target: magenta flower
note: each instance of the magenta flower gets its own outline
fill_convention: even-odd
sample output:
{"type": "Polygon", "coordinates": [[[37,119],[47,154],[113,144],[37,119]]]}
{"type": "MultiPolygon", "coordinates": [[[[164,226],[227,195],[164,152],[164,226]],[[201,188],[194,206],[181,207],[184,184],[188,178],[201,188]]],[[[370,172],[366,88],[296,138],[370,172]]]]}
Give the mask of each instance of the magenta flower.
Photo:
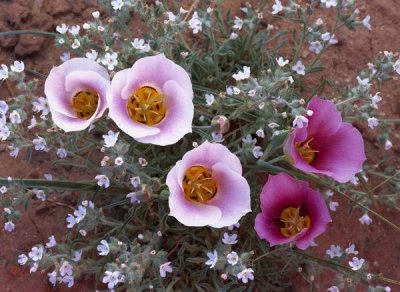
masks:
{"type": "Polygon", "coordinates": [[[322,196],[317,192],[310,188],[306,181],[299,181],[283,173],[276,175],[270,175],[268,181],[264,186],[260,196],[261,213],[256,216],[255,223],[255,229],[259,237],[268,241],[271,246],[288,243],[294,241],[299,249],[305,249],[310,246],[313,239],[323,233],[326,229],[327,225],[331,220],[328,209],[322,196]]]}
{"type": "Polygon", "coordinates": [[[186,153],[183,157],[169,172],[166,181],[170,191],[169,204],[171,216],[175,217],[178,221],[187,226],[204,226],[208,225],[214,227],[219,228],[231,225],[237,223],[242,216],[251,211],[250,202],[250,189],[248,184],[242,175],[242,168],[239,159],[224,146],[216,143],[204,142],[202,145],[186,153]]]}
{"type": "Polygon", "coordinates": [[[296,168],[308,172],[323,174],[327,175],[340,182],[346,182],[353,178],[355,174],[361,171],[363,163],[366,158],[364,150],[364,143],[360,132],[350,124],[343,122],[340,114],[333,102],[314,97],[309,103],[307,109],[314,113],[308,119],[308,124],[306,127],[296,128],[290,133],[284,148],[285,153],[296,168]]]}
{"type": "Polygon", "coordinates": [[[110,89],[107,94],[109,106],[109,115],[114,121],[120,129],[140,142],[161,145],[167,145],[174,144],[186,134],[192,131],[191,125],[194,113],[193,96],[192,84],[188,74],[184,69],[165,57],[162,53],[155,56],[140,58],[131,68],[120,71],[114,77],[110,89]]]}
{"type": "Polygon", "coordinates": [[[110,78],[106,69],[94,61],[84,58],[73,58],[56,67],[52,68],[49,75],[46,80],[44,90],[47,97],[49,106],[54,123],[66,132],[83,130],[89,126],[95,120],[101,117],[107,107],[106,94],[110,84],[110,78]]]}

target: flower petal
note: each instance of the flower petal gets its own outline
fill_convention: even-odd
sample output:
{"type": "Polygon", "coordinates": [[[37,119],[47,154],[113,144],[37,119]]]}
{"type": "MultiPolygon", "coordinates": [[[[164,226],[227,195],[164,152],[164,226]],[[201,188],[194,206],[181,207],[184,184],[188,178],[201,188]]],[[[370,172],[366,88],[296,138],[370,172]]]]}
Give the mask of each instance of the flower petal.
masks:
{"type": "Polygon", "coordinates": [[[85,129],[91,124],[94,119],[94,115],[92,118],[86,120],[82,120],[77,118],[72,118],[61,113],[55,111],[53,112],[52,113],[52,118],[55,124],[66,132],[76,131],[80,131],[85,129]]]}

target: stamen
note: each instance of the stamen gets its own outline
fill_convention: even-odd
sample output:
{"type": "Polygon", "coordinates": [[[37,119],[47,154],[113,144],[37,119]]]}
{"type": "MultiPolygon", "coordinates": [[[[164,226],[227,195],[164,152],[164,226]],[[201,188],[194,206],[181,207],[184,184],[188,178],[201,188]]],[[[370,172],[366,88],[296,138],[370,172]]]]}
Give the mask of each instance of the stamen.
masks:
{"type": "Polygon", "coordinates": [[[315,138],[311,138],[304,142],[297,142],[295,143],[295,147],[297,152],[303,159],[305,161],[308,163],[310,163],[314,161],[315,157],[315,153],[317,153],[320,151],[315,150],[314,151],[310,145],[310,144],[314,139],[315,138]]]}
{"type": "Polygon", "coordinates": [[[127,110],[129,115],[133,121],[141,123],[150,126],[155,125],[159,123],[164,119],[166,112],[163,96],[154,88],[147,86],[143,86],[136,90],[130,97],[127,104],[127,110]]]}
{"type": "Polygon", "coordinates": [[[99,96],[97,92],[92,91],[88,90],[89,91],[80,91],[75,94],[72,99],[72,108],[77,115],[78,118],[84,120],[91,118],[96,111],[98,107],[99,96]]]}
{"type": "Polygon", "coordinates": [[[281,228],[280,229],[281,233],[286,237],[291,237],[296,235],[306,228],[309,228],[311,223],[310,218],[308,215],[304,216],[300,216],[300,208],[290,207],[288,207],[283,210],[280,216],[280,222],[285,226],[281,228]]]}
{"type": "Polygon", "coordinates": [[[185,173],[183,181],[183,188],[186,200],[190,201],[199,202],[205,202],[213,198],[217,191],[217,186],[215,181],[212,177],[212,174],[210,170],[202,166],[191,166],[185,173]]]}

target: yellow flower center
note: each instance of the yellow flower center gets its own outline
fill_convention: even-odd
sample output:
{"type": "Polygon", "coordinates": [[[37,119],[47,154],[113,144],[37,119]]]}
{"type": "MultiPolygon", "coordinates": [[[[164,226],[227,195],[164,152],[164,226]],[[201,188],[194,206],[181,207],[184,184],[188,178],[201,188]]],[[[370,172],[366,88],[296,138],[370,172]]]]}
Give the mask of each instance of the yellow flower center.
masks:
{"type": "Polygon", "coordinates": [[[281,233],[286,237],[290,237],[294,236],[306,228],[309,228],[311,223],[310,218],[308,215],[304,216],[300,216],[300,208],[290,207],[288,207],[283,210],[280,216],[280,222],[285,226],[281,228],[280,229],[281,233]]]}
{"type": "Polygon", "coordinates": [[[314,151],[310,145],[310,144],[314,139],[315,138],[311,138],[304,142],[296,142],[295,144],[295,148],[297,152],[302,158],[305,161],[310,164],[310,163],[314,161],[315,157],[315,153],[317,153],[320,151],[315,150],[314,151]]]}
{"type": "Polygon", "coordinates": [[[97,92],[88,90],[89,91],[80,91],[76,93],[73,97],[72,102],[72,108],[73,110],[76,114],[79,119],[86,120],[92,117],[93,115],[96,111],[98,107],[99,98],[99,94],[97,92]]]}
{"type": "Polygon", "coordinates": [[[217,185],[215,181],[212,177],[212,173],[209,169],[202,166],[191,166],[185,173],[183,181],[183,187],[185,199],[189,201],[200,202],[205,202],[213,198],[217,191],[217,185]]]}
{"type": "Polygon", "coordinates": [[[154,88],[147,86],[143,86],[136,90],[129,98],[127,105],[127,110],[129,115],[133,121],[141,123],[150,126],[155,125],[161,122],[164,118],[166,113],[166,109],[163,96],[154,88]]]}

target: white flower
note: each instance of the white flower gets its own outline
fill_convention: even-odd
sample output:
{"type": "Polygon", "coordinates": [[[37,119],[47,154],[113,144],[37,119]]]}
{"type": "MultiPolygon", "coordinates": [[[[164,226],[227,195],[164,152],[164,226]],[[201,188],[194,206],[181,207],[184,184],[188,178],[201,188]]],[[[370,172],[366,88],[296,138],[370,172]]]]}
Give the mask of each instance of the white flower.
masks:
{"type": "Polygon", "coordinates": [[[168,11],[166,12],[168,19],[168,21],[171,22],[175,22],[176,18],[176,15],[172,12],[168,11]]]}
{"type": "Polygon", "coordinates": [[[89,23],[85,23],[82,25],[83,29],[87,30],[90,29],[90,24],[89,23]]]}
{"type": "Polygon", "coordinates": [[[35,112],[41,112],[41,119],[45,119],[48,114],[49,114],[50,110],[49,106],[48,105],[47,98],[43,97],[39,97],[35,100],[37,101],[32,102],[32,106],[33,106],[32,110],[35,112]]]}
{"type": "Polygon", "coordinates": [[[213,139],[214,142],[218,143],[222,143],[224,141],[223,134],[221,133],[212,132],[211,135],[213,139]]]}
{"type": "Polygon", "coordinates": [[[122,10],[120,9],[124,6],[124,2],[121,0],[114,0],[110,2],[112,3],[111,4],[114,10],[122,10]]]}
{"type": "Polygon", "coordinates": [[[326,251],[326,253],[331,259],[337,257],[341,257],[343,254],[343,252],[340,246],[338,245],[331,245],[329,250],[326,251]]]}
{"type": "Polygon", "coordinates": [[[6,102],[2,100],[0,100],[0,113],[1,115],[5,115],[7,112],[9,107],[8,106],[6,102]]]}
{"type": "Polygon", "coordinates": [[[328,43],[333,45],[338,43],[338,41],[339,40],[335,39],[335,35],[333,33],[332,37],[331,34],[328,32],[325,33],[321,35],[321,39],[324,41],[328,41],[330,42],[328,43]]]}
{"type": "Polygon", "coordinates": [[[212,94],[205,94],[204,98],[205,97],[206,104],[207,106],[211,106],[214,103],[215,99],[214,95],[212,94]]]}
{"type": "Polygon", "coordinates": [[[244,145],[251,145],[252,147],[255,146],[255,145],[257,141],[254,137],[254,140],[250,134],[249,134],[244,138],[242,138],[242,141],[244,145]]]}
{"type": "Polygon", "coordinates": [[[77,223],[74,216],[70,214],[69,213],[66,219],[66,220],[68,223],[67,228],[73,228],[74,225],[77,224],[77,223]]]}
{"type": "Polygon", "coordinates": [[[241,271],[241,272],[237,274],[237,278],[243,282],[244,283],[248,283],[248,280],[254,280],[254,276],[253,273],[254,273],[253,269],[249,268],[247,268],[241,271]]]}
{"type": "Polygon", "coordinates": [[[62,276],[67,276],[65,275],[72,276],[73,272],[73,268],[69,262],[67,261],[63,261],[63,262],[59,269],[61,277],[62,276]]]}
{"type": "Polygon", "coordinates": [[[14,124],[21,124],[22,122],[21,118],[19,114],[16,110],[13,110],[10,114],[9,116],[10,120],[11,123],[14,124]]]}
{"type": "Polygon", "coordinates": [[[293,122],[293,127],[302,128],[308,125],[308,119],[306,117],[299,115],[301,116],[296,116],[293,122]]]}
{"type": "Polygon", "coordinates": [[[102,280],[102,282],[108,286],[108,289],[113,289],[118,283],[123,282],[125,281],[125,277],[118,271],[110,272],[112,271],[105,271],[105,275],[102,280]]]}
{"type": "Polygon", "coordinates": [[[22,61],[14,61],[13,65],[10,66],[11,71],[18,73],[20,73],[24,71],[25,65],[24,67],[24,62],[22,61]]]}
{"type": "Polygon", "coordinates": [[[71,46],[72,49],[76,49],[80,47],[80,41],[78,39],[74,39],[74,40],[71,46]]]}
{"type": "Polygon", "coordinates": [[[196,11],[195,11],[192,16],[188,23],[190,28],[191,29],[192,29],[193,34],[197,34],[200,31],[202,31],[202,21],[200,20],[198,15],[196,11]]]}
{"type": "Polygon", "coordinates": [[[73,276],[68,276],[68,275],[61,278],[61,277],[58,278],[59,282],[66,283],[68,288],[72,287],[74,284],[74,280],[73,276]]]}
{"type": "Polygon", "coordinates": [[[40,151],[40,150],[43,151],[48,151],[47,145],[45,140],[41,137],[39,135],[38,138],[33,139],[33,143],[35,146],[35,150],[40,151]]]}
{"type": "Polygon", "coordinates": [[[80,232],[79,233],[84,237],[87,235],[87,231],[83,229],[82,229],[78,231],[80,232]]]}
{"type": "Polygon", "coordinates": [[[80,26],[78,25],[74,26],[71,26],[71,28],[69,30],[70,33],[75,36],[75,35],[79,35],[80,30],[80,26]]]}
{"type": "Polygon", "coordinates": [[[232,265],[232,266],[236,265],[239,259],[238,254],[235,252],[233,251],[227,255],[227,259],[228,263],[232,265]]]}
{"type": "Polygon", "coordinates": [[[255,146],[252,150],[253,156],[257,159],[263,156],[262,148],[259,146],[255,146]]]}
{"type": "Polygon", "coordinates": [[[44,174],[44,178],[49,181],[53,180],[53,175],[51,174],[44,174]]]}
{"type": "Polygon", "coordinates": [[[329,203],[329,207],[331,211],[336,211],[338,206],[340,205],[338,204],[340,203],[333,201],[329,203]]]}
{"type": "Polygon", "coordinates": [[[40,201],[45,201],[46,199],[46,195],[43,190],[33,189],[32,191],[35,195],[40,201]]]}
{"type": "Polygon", "coordinates": [[[108,69],[109,70],[113,70],[116,65],[118,64],[118,59],[117,61],[118,54],[115,52],[111,53],[106,53],[104,57],[101,61],[103,65],[107,65],[108,69]]]}
{"type": "Polygon", "coordinates": [[[143,167],[147,166],[148,164],[147,160],[145,158],[141,157],[139,158],[138,159],[138,163],[143,167]]]}
{"type": "Polygon", "coordinates": [[[98,56],[98,54],[96,50],[92,49],[91,50],[91,51],[86,53],[85,55],[86,57],[87,58],[91,60],[96,61],[96,60],[98,56]]]}
{"type": "Polygon", "coordinates": [[[46,248],[50,248],[55,246],[56,245],[56,241],[54,235],[53,235],[48,238],[48,242],[46,244],[46,248]]]}
{"type": "Polygon", "coordinates": [[[11,212],[10,208],[5,208],[3,209],[4,213],[9,214],[11,214],[11,212]]]}
{"type": "Polygon", "coordinates": [[[383,99],[379,96],[380,92],[378,92],[373,96],[371,98],[371,106],[376,109],[378,109],[378,103],[383,99]]]}
{"type": "Polygon", "coordinates": [[[257,90],[253,89],[248,91],[248,94],[250,97],[254,97],[256,95],[256,91],[257,90]]]}
{"type": "Polygon", "coordinates": [[[275,4],[272,6],[273,12],[272,10],[272,14],[277,14],[283,10],[283,5],[282,7],[281,1],[277,0],[275,0],[275,4]]]}
{"type": "Polygon", "coordinates": [[[2,186],[0,189],[0,193],[3,194],[5,194],[7,191],[8,190],[6,186],[2,186]]]}
{"type": "Polygon", "coordinates": [[[232,32],[229,38],[232,40],[234,40],[238,38],[238,34],[234,32],[232,32]]]}
{"type": "Polygon", "coordinates": [[[59,24],[56,28],[56,31],[61,34],[65,34],[67,32],[68,28],[68,27],[64,22],[62,25],[61,23],[61,27],[59,24]]]}
{"type": "Polygon", "coordinates": [[[49,279],[48,279],[50,283],[54,286],[56,285],[57,277],[57,272],[55,271],[52,272],[47,274],[49,279]]]}
{"type": "Polygon", "coordinates": [[[243,71],[239,71],[238,73],[232,75],[233,78],[237,81],[244,80],[250,77],[250,67],[246,66],[244,66],[243,69],[243,71]]]}
{"type": "Polygon", "coordinates": [[[310,42],[309,51],[316,53],[314,54],[319,54],[322,50],[323,48],[322,44],[318,41],[312,41],[314,42],[310,42]]]}
{"type": "Polygon", "coordinates": [[[332,292],[339,292],[339,290],[337,286],[331,286],[331,287],[327,289],[327,291],[332,292]]]}
{"type": "Polygon", "coordinates": [[[369,214],[364,214],[363,216],[359,218],[359,222],[364,225],[369,225],[374,221],[367,215],[369,214]]]}
{"type": "Polygon", "coordinates": [[[9,136],[12,133],[10,132],[8,127],[4,125],[5,126],[0,127],[0,140],[6,140],[9,136]]]}
{"type": "Polygon", "coordinates": [[[87,211],[85,207],[81,205],[79,205],[77,210],[74,211],[74,214],[76,218],[75,219],[76,223],[79,223],[80,222],[85,218],[87,211]]]}
{"type": "Polygon", "coordinates": [[[34,261],[40,261],[42,259],[43,253],[43,248],[42,246],[38,247],[34,246],[33,248],[32,246],[31,252],[29,252],[28,256],[34,261]]]}
{"type": "Polygon", "coordinates": [[[368,82],[370,81],[369,78],[362,78],[358,76],[357,75],[357,80],[359,85],[362,86],[364,86],[368,88],[370,87],[371,83],[368,82]]]}
{"type": "Polygon", "coordinates": [[[39,265],[37,264],[39,263],[34,263],[30,269],[30,273],[36,272],[37,270],[39,265]]]}
{"type": "Polygon", "coordinates": [[[243,20],[240,18],[236,16],[235,17],[233,28],[236,29],[241,30],[243,25],[243,20]]]}
{"type": "Polygon", "coordinates": [[[0,80],[6,80],[8,77],[8,67],[6,65],[2,64],[1,63],[0,76],[0,80]]]}
{"type": "Polygon", "coordinates": [[[141,51],[142,52],[149,52],[151,48],[149,44],[148,43],[146,44],[144,39],[141,39],[135,38],[133,42],[131,42],[132,46],[136,49],[141,51]]]}
{"type": "Polygon", "coordinates": [[[372,29],[370,22],[370,18],[371,19],[370,15],[367,15],[362,21],[363,26],[369,30],[373,30],[372,29]]]}
{"type": "Polygon", "coordinates": [[[80,261],[82,254],[82,250],[77,250],[79,251],[73,251],[73,256],[72,260],[76,262],[80,261]]]}
{"type": "Polygon", "coordinates": [[[393,145],[391,141],[390,140],[386,140],[384,149],[387,150],[391,149],[393,145]]]}
{"type": "Polygon", "coordinates": [[[106,240],[101,240],[100,243],[101,244],[97,246],[97,250],[99,251],[99,255],[104,256],[108,255],[108,254],[110,251],[109,246],[106,240]]]}
{"type": "Polygon", "coordinates": [[[124,161],[122,157],[117,157],[114,162],[116,164],[114,165],[121,166],[124,162],[124,161]]]}
{"type": "Polygon", "coordinates": [[[37,124],[37,122],[35,116],[32,116],[31,120],[30,121],[30,126],[29,124],[28,129],[30,129],[34,128],[37,124]]]}
{"type": "Polygon", "coordinates": [[[297,74],[301,75],[305,75],[305,66],[303,64],[301,60],[299,60],[293,67],[292,65],[292,70],[296,72],[297,74]]]}
{"type": "Polygon", "coordinates": [[[335,7],[337,6],[337,0],[321,0],[321,3],[325,4],[326,8],[335,7]]]}
{"type": "Polygon", "coordinates": [[[134,188],[136,188],[140,185],[141,181],[139,176],[134,176],[136,177],[132,177],[130,180],[130,182],[134,188]]]}
{"type": "MultiPolygon", "coordinates": [[[[394,63],[393,68],[397,73],[398,74],[400,74],[400,58],[394,63]]],[[[1,69],[0,71],[0,81],[1,79],[1,69]]],[[[4,66],[3,64],[2,66],[4,66]]]]}
{"type": "Polygon", "coordinates": [[[263,129],[259,129],[256,131],[256,135],[261,138],[264,138],[265,137],[265,133],[264,133],[263,129]]]}
{"type": "Polygon", "coordinates": [[[11,232],[15,230],[15,224],[11,221],[9,221],[5,223],[4,226],[4,230],[8,231],[6,232],[11,232]]]}
{"type": "Polygon", "coordinates": [[[355,244],[350,244],[348,248],[345,249],[345,253],[348,254],[353,254],[357,255],[359,252],[355,250],[355,244]]]}
{"type": "Polygon", "coordinates": [[[215,249],[213,253],[211,252],[207,252],[207,255],[209,259],[204,263],[209,266],[210,266],[210,269],[214,268],[214,267],[216,264],[218,260],[218,255],[216,250],[215,249]]]}
{"type": "Polygon", "coordinates": [[[238,242],[237,239],[237,234],[235,234],[229,235],[229,234],[225,232],[223,236],[223,239],[222,240],[224,244],[227,244],[232,245],[237,243],[238,242]]]}
{"type": "MultiPolygon", "coordinates": [[[[105,30],[104,26],[98,26],[97,29],[98,31],[103,32],[105,30]]],[[[106,52],[108,50],[106,47],[106,52]]]]}
{"type": "Polygon", "coordinates": [[[172,267],[170,266],[171,262],[167,262],[165,263],[160,265],[160,276],[163,278],[165,278],[167,273],[172,273],[172,267]]]}
{"type": "Polygon", "coordinates": [[[57,153],[56,153],[59,158],[63,158],[67,157],[67,151],[63,148],[59,148],[58,150],[57,148],[57,153]]]}
{"type": "Polygon", "coordinates": [[[356,271],[360,269],[361,269],[362,265],[364,264],[365,260],[361,258],[361,259],[356,258],[358,257],[353,257],[352,261],[350,261],[348,262],[350,267],[351,267],[352,270],[356,271]]]}
{"type": "Polygon", "coordinates": [[[278,57],[280,58],[276,58],[276,60],[277,62],[280,67],[283,67],[289,63],[289,60],[286,59],[286,60],[282,57],[278,57]]]}
{"type": "Polygon", "coordinates": [[[107,135],[104,135],[102,136],[104,140],[105,145],[104,146],[108,148],[109,148],[113,147],[116,143],[118,139],[119,133],[120,132],[116,132],[116,133],[110,130],[109,130],[107,135]]]}
{"type": "Polygon", "coordinates": [[[24,254],[20,254],[18,257],[18,264],[21,265],[25,265],[27,263],[28,259],[28,257],[24,254]]]}
{"type": "Polygon", "coordinates": [[[93,13],[92,11],[92,15],[95,19],[99,18],[100,14],[100,12],[98,11],[94,11],[93,13]]]}
{"type": "Polygon", "coordinates": [[[95,179],[97,180],[97,184],[101,187],[103,187],[108,188],[110,184],[109,178],[105,175],[96,175],[95,179]]]}
{"type": "Polygon", "coordinates": [[[372,130],[373,129],[378,126],[379,122],[377,118],[373,117],[372,118],[368,118],[368,128],[369,126],[372,130]]]}
{"type": "Polygon", "coordinates": [[[272,129],[278,128],[279,126],[280,125],[274,122],[272,122],[268,124],[268,127],[272,129]]]}
{"type": "Polygon", "coordinates": [[[355,176],[350,180],[352,184],[357,185],[359,184],[359,179],[355,176]]]}

